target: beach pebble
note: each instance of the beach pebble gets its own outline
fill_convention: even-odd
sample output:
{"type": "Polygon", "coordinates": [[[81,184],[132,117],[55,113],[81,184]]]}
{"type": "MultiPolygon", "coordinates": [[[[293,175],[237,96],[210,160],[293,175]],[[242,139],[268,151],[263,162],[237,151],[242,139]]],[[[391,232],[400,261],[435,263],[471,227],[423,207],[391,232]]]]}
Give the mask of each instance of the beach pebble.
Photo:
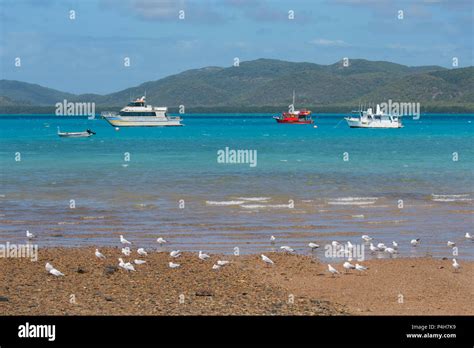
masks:
{"type": "Polygon", "coordinates": [[[114,266],[105,266],[104,272],[107,276],[108,275],[115,273],[117,270],[118,272],[118,267],[114,266]]]}
{"type": "Polygon", "coordinates": [[[9,298],[2,296],[0,296],[0,302],[8,302],[9,300],[9,298]]]}

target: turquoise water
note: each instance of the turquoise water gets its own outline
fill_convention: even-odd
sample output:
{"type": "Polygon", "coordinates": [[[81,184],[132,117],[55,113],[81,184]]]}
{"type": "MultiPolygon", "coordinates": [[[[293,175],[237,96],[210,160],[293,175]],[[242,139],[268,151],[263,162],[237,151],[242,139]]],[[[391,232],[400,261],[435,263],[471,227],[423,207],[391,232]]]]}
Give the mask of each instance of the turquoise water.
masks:
{"type": "Polygon", "coordinates": [[[270,250],[269,236],[275,235],[280,243],[306,252],[305,246],[310,240],[322,244],[332,240],[360,242],[362,233],[387,244],[398,240],[403,256],[431,254],[450,257],[451,252],[446,246],[447,239],[458,242],[460,258],[474,258],[473,244],[462,239],[465,233],[474,231],[473,199],[474,195],[474,115],[422,115],[419,120],[405,119],[405,128],[392,130],[350,129],[341,119],[344,115],[324,115],[316,119],[317,128],[305,125],[279,125],[268,115],[183,115],[185,127],[155,128],[121,128],[118,132],[103,120],[49,116],[4,116],[0,117],[1,139],[0,241],[22,241],[26,229],[40,236],[37,241],[40,245],[116,245],[119,233],[143,247],[156,247],[155,239],[160,236],[170,240],[173,248],[231,253],[236,245],[243,253],[270,250]],[[257,165],[217,163],[217,151],[227,148],[257,151],[257,165]],[[89,128],[97,132],[96,136],[85,139],[60,139],[55,132],[58,125],[62,131],[81,131],[89,128]],[[414,250],[408,246],[411,238],[422,238],[422,244],[414,250]],[[16,152],[21,155],[21,161],[15,161],[16,152]],[[453,162],[453,153],[457,153],[459,159],[453,162]],[[399,208],[399,200],[403,200],[403,208],[399,208]],[[124,161],[127,152],[131,160],[124,161]],[[71,199],[76,208],[70,209],[71,199]],[[294,208],[287,207],[293,201],[294,208]]]}

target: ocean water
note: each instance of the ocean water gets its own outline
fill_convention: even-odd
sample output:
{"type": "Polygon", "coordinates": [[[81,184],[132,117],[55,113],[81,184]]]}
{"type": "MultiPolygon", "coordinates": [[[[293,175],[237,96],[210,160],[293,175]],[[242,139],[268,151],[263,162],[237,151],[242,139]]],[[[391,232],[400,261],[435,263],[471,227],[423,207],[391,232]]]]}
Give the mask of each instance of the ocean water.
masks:
{"type": "MultiPolygon", "coordinates": [[[[1,176],[0,199],[0,242],[23,242],[26,229],[38,235],[36,242],[41,246],[116,245],[120,233],[140,247],[156,248],[155,238],[161,236],[170,241],[170,248],[185,250],[232,253],[237,246],[241,253],[268,252],[281,245],[289,245],[301,253],[308,253],[306,245],[311,241],[323,245],[332,241],[361,243],[360,235],[369,234],[377,242],[390,244],[393,239],[400,244],[400,256],[425,256],[451,257],[453,251],[445,245],[448,240],[458,242],[459,259],[474,259],[474,244],[463,239],[464,233],[474,233],[474,115],[422,115],[418,121],[406,117],[403,129],[351,129],[341,120],[344,115],[323,115],[316,118],[317,129],[307,125],[279,125],[268,115],[183,115],[185,127],[155,128],[121,128],[118,132],[104,120],[51,116],[4,116],[0,118],[0,156],[1,176]],[[217,151],[226,149],[257,150],[256,167],[245,164],[218,163],[217,151]],[[94,130],[98,134],[88,139],[60,139],[56,133],[57,125],[64,131],[94,130]],[[421,238],[421,245],[413,249],[408,242],[413,238],[421,238]],[[273,247],[268,240],[272,234],[278,239],[273,247]]],[[[325,251],[316,251],[322,257],[325,251]]]]}

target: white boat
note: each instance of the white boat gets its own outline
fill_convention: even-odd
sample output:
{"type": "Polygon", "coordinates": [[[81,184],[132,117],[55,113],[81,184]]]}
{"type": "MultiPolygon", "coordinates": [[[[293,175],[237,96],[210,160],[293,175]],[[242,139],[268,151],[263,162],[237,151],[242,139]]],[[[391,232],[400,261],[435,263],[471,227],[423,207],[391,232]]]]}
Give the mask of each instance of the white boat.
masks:
{"type": "Polygon", "coordinates": [[[393,115],[384,113],[381,109],[379,104],[376,105],[376,111],[374,114],[373,108],[369,107],[365,112],[361,108],[357,111],[352,111],[358,116],[346,117],[345,119],[351,128],[402,128],[403,126],[401,119],[401,116],[393,115]]]}
{"type": "Polygon", "coordinates": [[[58,126],[58,136],[62,137],[79,138],[89,137],[96,134],[96,133],[89,129],[85,130],[87,131],[79,132],[61,132],[58,126]]]}
{"type": "Polygon", "coordinates": [[[144,96],[129,103],[128,105],[121,109],[119,113],[113,112],[104,112],[100,115],[108,121],[112,126],[119,127],[144,127],[177,126],[182,126],[180,117],[171,117],[167,115],[168,107],[155,107],[151,105],[146,105],[145,96],[144,96]]]}

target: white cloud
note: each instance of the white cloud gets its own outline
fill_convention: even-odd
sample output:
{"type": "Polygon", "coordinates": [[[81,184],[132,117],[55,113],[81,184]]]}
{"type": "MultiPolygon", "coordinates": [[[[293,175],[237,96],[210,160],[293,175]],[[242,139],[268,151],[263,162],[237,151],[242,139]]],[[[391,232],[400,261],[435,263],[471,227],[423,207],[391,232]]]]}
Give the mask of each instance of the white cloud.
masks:
{"type": "Polygon", "coordinates": [[[348,44],[342,40],[332,40],[320,38],[312,40],[309,43],[320,46],[348,46],[348,44]]]}

